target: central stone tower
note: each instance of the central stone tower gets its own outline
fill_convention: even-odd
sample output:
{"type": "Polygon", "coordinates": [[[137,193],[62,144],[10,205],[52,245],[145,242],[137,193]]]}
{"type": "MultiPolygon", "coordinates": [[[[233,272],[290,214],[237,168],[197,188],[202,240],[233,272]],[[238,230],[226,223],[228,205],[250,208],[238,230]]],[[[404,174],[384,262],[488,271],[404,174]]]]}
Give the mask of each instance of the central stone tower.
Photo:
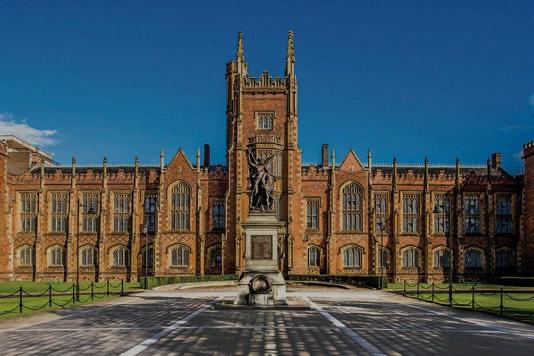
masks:
{"type": "Polygon", "coordinates": [[[226,65],[227,102],[226,112],[227,120],[227,161],[229,185],[227,195],[226,239],[224,245],[224,254],[235,258],[225,258],[224,271],[240,273],[252,265],[257,265],[253,258],[249,239],[254,229],[266,229],[265,223],[269,220],[269,229],[275,229],[272,241],[272,262],[285,276],[293,269],[293,253],[303,241],[294,241],[293,236],[301,236],[301,188],[300,184],[301,156],[298,144],[297,93],[297,82],[295,74],[295,58],[293,40],[293,33],[289,31],[288,36],[284,77],[272,77],[266,71],[258,78],[249,75],[244,53],[243,36],[240,32],[238,38],[236,58],[226,65]],[[274,178],[272,192],[274,209],[272,214],[251,214],[250,189],[247,149],[252,149],[258,159],[271,158],[267,165],[274,178]]]}

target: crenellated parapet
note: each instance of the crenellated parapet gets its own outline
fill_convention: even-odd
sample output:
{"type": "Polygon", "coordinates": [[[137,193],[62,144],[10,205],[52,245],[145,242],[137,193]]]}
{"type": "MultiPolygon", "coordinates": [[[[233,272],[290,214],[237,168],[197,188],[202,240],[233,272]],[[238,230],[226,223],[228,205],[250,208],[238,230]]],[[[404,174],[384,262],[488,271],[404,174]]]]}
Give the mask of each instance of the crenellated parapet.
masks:
{"type": "Polygon", "coordinates": [[[243,88],[246,92],[272,92],[285,91],[287,86],[287,79],[279,77],[274,77],[270,76],[268,71],[264,71],[260,77],[258,78],[252,76],[248,76],[244,77],[242,82],[243,88]]]}

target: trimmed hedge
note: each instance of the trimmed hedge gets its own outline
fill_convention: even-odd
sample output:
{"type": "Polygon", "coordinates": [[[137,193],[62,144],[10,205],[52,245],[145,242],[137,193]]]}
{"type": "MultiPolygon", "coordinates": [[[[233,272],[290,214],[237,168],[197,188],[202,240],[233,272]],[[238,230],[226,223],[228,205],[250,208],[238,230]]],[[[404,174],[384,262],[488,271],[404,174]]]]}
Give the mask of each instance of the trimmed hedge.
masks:
{"type": "Polygon", "coordinates": [[[530,287],[534,287],[534,277],[515,277],[509,276],[507,277],[496,277],[494,281],[497,284],[512,286],[530,287]]]}
{"type": "MultiPolygon", "coordinates": [[[[295,281],[313,281],[335,283],[346,284],[364,287],[379,288],[380,286],[381,276],[367,275],[358,276],[338,275],[290,275],[288,280],[295,281]]],[[[382,288],[387,288],[387,279],[385,276],[382,282],[382,288]]]]}
{"type": "MultiPolygon", "coordinates": [[[[184,283],[204,282],[213,281],[222,281],[237,280],[239,276],[232,274],[227,274],[223,275],[205,275],[201,276],[193,275],[167,276],[148,277],[148,288],[150,288],[164,285],[184,283]]],[[[145,288],[145,277],[141,277],[139,278],[141,288],[145,288]]]]}

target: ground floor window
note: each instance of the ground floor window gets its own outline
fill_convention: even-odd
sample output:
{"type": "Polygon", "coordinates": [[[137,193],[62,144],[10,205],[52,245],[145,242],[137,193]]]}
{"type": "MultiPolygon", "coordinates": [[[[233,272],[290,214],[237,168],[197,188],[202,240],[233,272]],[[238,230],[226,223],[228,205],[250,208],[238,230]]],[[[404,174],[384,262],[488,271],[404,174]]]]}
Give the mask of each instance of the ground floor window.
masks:
{"type": "Polygon", "coordinates": [[[311,267],[319,267],[320,265],[320,250],[317,246],[313,246],[308,248],[308,266],[311,267]]]}
{"type": "Polygon", "coordinates": [[[123,246],[119,246],[113,250],[112,257],[112,266],[117,267],[126,267],[128,263],[128,250],[123,246]]]}
{"type": "Polygon", "coordinates": [[[482,268],[482,252],[478,250],[472,249],[470,249],[465,252],[464,257],[464,264],[465,268],[482,268]]]}
{"type": "Polygon", "coordinates": [[[355,246],[352,246],[345,249],[344,248],[343,255],[343,265],[344,267],[353,268],[360,268],[361,266],[362,254],[361,249],[355,246]]]}
{"type": "Polygon", "coordinates": [[[402,267],[405,268],[414,268],[418,267],[418,252],[417,248],[413,247],[404,250],[402,254],[402,267]]]}
{"type": "Polygon", "coordinates": [[[208,253],[209,267],[212,268],[217,268],[217,269],[221,267],[222,259],[221,250],[221,246],[219,245],[215,245],[208,248],[208,253]]]}
{"type": "Polygon", "coordinates": [[[174,267],[180,267],[189,266],[189,258],[190,252],[189,248],[183,245],[179,245],[171,249],[171,266],[174,267]]]}
{"type": "Polygon", "coordinates": [[[443,248],[440,249],[436,250],[435,250],[433,255],[433,262],[434,268],[448,268],[449,266],[449,251],[443,248]]]}

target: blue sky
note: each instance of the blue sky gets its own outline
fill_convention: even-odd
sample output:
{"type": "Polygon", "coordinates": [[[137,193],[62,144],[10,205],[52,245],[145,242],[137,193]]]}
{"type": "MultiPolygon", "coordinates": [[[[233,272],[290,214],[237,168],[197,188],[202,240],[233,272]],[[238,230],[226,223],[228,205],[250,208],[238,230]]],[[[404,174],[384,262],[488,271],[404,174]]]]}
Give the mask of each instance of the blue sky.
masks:
{"type": "Polygon", "coordinates": [[[484,162],[491,152],[502,151],[505,166],[512,171],[521,166],[520,153],[522,144],[534,138],[534,1],[273,1],[257,3],[250,1],[115,1],[65,2],[53,1],[0,1],[0,133],[15,132],[24,135],[53,153],[59,162],[68,162],[75,153],[79,162],[100,162],[104,155],[112,162],[131,162],[136,154],[144,162],[157,162],[160,148],[164,148],[169,158],[182,146],[192,160],[196,149],[204,143],[212,144],[212,161],[224,163],[225,127],[225,63],[235,56],[236,33],[243,30],[249,71],[256,75],[267,69],[274,74],[283,74],[287,31],[295,31],[296,68],[299,85],[299,107],[300,141],[304,162],[319,162],[321,143],[333,144],[340,159],[351,147],[363,160],[371,147],[375,162],[390,162],[395,155],[402,162],[421,163],[426,155],[432,163],[452,163],[457,156],[465,163],[484,162]]]}

